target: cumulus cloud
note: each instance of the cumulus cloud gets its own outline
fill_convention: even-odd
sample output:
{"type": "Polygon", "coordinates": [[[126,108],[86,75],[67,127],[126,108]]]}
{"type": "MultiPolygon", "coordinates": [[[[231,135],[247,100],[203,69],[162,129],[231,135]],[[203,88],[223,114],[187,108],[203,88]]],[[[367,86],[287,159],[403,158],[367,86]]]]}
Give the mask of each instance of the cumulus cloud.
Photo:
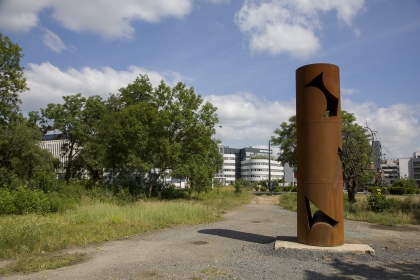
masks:
{"type": "Polygon", "coordinates": [[[67,48],[65,44],[63,42],[60,37],[48,29],[46,28],[42,28],[43,33],[42,40],[45,46],[46,46],[53,51],[59,53],[63,50],[66,50],[67,48]]]}
{"type": "Polygon", "coordinates": [[[110,93],[117,93],[119,88],[124,87],[133,82],[139,74],[147,74],[153,85],[157,86],[161,80],[165,80],[170,86],[174,84],[184,77],[174,71],[160,72],[152,71],[136,66],[130,66],[126,71],[117,71],[109,67],[105,67],[97,69],[86,67],[80,70],[69,68],[65,72],[50,63],[46,62],[41,64],[29,64],[25,71],[25,75],[30,91],[21,94],[22,104],[21,108],[24,113],[30,111],[45,108],[48,103],[63,103],[62,96],[72,95],[81,92],[84,96],[99,95],[106,99],[110,93]]]}
{"type": "Polygon", "coordinates": [[[249,46],[252,53],[266,52],[272,55],[284,53],[288,54],[294,57],[303,58],[309,57],[321,49],[321,43],[316,31],[322,28],[322,23],[319,17],[319,12],[326,12],[334,10],[337,14],[337,20],[351,26],[353,18],[364,7],[364,0],[350,0],[346,1],[336,0],[315,0],[311,1],[303,0],[266,0],[268,1],[247,0],[235,15],[235,22],[239,28],[249,39],[249,46]]]}
{"type": "Polygon", "coordinates": [[[0,27],[6,30],[26,32],[39,24],[39,20],[38,13],[45,8],[51,8],[52,12],[51,17],[57,21],[64,27],[72,31],[81,32],[85,31],[98,34],[107,39],[122,38],[128,38],[132,37],[135,31],[131,24],[132,21],[140,20],[153,23],[158,22],[165,18],[170,17],[182,18],[191,12],[193,0],[175,0],[171,1],[161,0],[126,0],[123,4],[115,1],[90,0],[90,1],[79,0],[67,1],[43,0],[31,1],[33,0],[4,0],[1,5],[0,14],[0,27]]]}

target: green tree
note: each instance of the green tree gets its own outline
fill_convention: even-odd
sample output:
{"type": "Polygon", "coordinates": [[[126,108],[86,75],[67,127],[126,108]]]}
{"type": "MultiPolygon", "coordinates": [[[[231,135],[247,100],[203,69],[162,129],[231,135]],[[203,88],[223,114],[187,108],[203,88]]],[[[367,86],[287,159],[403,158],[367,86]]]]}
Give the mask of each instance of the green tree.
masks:
{"type": "Polygon", "coordinates": [[[36,172],[52,173],[55,161],[52,159],[52,155],[40,148],[39,143],[41,140],[42,135],[39,130],[35,128],[22,116],[19,106],[21,102],[19,98],[19,93],[28,90],[23,73],[24,68],[20,64],[20,60],[23,56],[21,48],[7,37],[0,34],[0,186],[9,186],[14,180],[31,181],[36,172]]]}
{"type": "Polygon", "coordinates": [[[61,135],[62,139],[66,140],[62,146],[62,154],[67,156],[67,160],[65,166],[65,179],[67,183],[78,169],[89,163],[86,161],[82,164],[76,165],[76,159],[79,155],[81,151],[87,147],[88,143],[91,143],[96,136],[96,129],[100,123],[105,112],[105,107],[100,96],[83,97],[80,92],[79,94],[68,96],[63,96],[64,104],[55,104],[51,103],[47,105],[47,108],[40,110],[40,113],[36,112],[30,112],[30,119],[32,123],[36,123],[41,127],[43,132],[52,131],[57,130],[61,135]]]}
{"type": "Polygon", "coordinates": [[[274,132],[278,136],[272,136],[271,141],[272,145],[276,146],[280,146],[281,152],[277,160],[283,163],[287,163],[296,170],[297,168],[297,153],[296,149],[297,145],[296,122],[296,117],[295,115],[289,118],[288,123],[284,122],[280,123],[280,128],[275,129],[274,132]]]}
{"type": "MultiPolygon", "coordinates": [[[[350,113],[343,111],[341,112],[342,120],[342,135],[343,145],[342,150],[339,154],[343,165],[343,179],[347,187],[349,196],[349,201],[356,202],[355,195],[357,192],[358,188],[362,187],[373,178],[375,171],[371,168],[371,164],[374,160],[374,152],[370,143],[370,133],[367,129],[355,123],[356,118],[350,113]]],[[[295,169],[298,169],[297,154],[296,123],[296,116],[292,116],[287,124],[284,122],[273,132],[277,135],[271,137],[273,145],[279,145],[282,152],[279,156],[278,160],[282,162],[287,162],[292,164],[295,169]]]]}
{"type": "Polygon", "coordinates": [[[109,114],[103,124],[99,138],[104,140],[103,146],[107,148],[104,160],[109,168],[128,169],[149,173],[148,194],[151,195],[152,187],[163,173],[170,168],[174,176],[188,177],[192,187],[199,188],[204,184],[208,184],[221,164],[221,158],[217,150],[217,146],[212,137],[215,133],[214,128],[218,121],[215,108],[209,103],[205,103],[201,97],[195,94],[193,87],[187,88],[185,84],[179,83],[172,88],[167,86],[163,80],[158,87],[153,89],[147,76],[143,75],[136,79],[133,84],[119,90],[120,94],[111,96],[106,106],[114,111],[109,114]],[[152,169],[158,172],[157,176],[151,176],[152,169]],[[118,102],[116,97],[120,98],[121,102],[118,102]]]}
{"type": "Polygon", "coordinates": [[[0,147],[0,167],[1,171],[0,180],[2,185],[8,185],[15,179],[19,179],[27,181],[31,181],[36,171],[37,172],[53,173],[56,162],[52,155],[52,154],[40,147],[39,144],[42,138],[42,134],[38,129],[31,127],[27,121],[22,117],[15,121],[13,125],[9,125],[7,129],[3,130],[2,135],[3,143],[0,147]]]}
{"type": "Polygon", "coordinates": [[[342,150],[339,154],[342,162],[343,170],[343,178],[348,190],[348,198],[350,202],[356,202],[355,196],[358,189],[365,186],[365,184],[371,182],[374,177],[375,177],[376,173],[372,166],[375,159],[374,151],[370,141],[370,137],[371,135],[368,129],[357,124],[354,115],[345,111],[342,111],[342,150]]]}
{"type": "Polygon", "coordinates": [[[19,98],[19,93],[28,90],[26,84],[26,80],[23,76],[23,72],[24,68],[20,65],[20,59],[23,57],[22,50],[18,45],[13,43],[7,36],[3,36],[0,32],[0,126],[9,123],[11,117],[20,112],[19,105],[21,101],[19,98]]]}

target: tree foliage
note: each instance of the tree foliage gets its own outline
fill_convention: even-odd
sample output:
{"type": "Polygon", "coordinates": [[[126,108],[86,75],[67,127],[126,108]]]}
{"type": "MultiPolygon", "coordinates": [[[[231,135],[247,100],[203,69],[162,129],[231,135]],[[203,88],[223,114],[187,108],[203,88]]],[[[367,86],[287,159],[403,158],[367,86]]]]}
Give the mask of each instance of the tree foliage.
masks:
{"type": "Polygon", "coordinates": [[[26,80],[23,76],[23,72],[24,68],[20,65],[20,58],[24,57],[18,44],[13,43],[7,36],[3,36],[0,32],[0,126],[9,123],[11,117],[19,112],[19,104],[22,102],[19,98],[19,93],[28,90],[26,84],[26,80]]]}
{"type": "Polygon", "coordinates": [[[355,123],[356,119],[353,114],[343,111],[342,112],[342,137],[343,145],[342,150],[339,154],[342,162],[343,170],[343,178],[348,190],[348,197],[350,202],[356,202],[355,196],[358,189],[364,187],[366,183],[371,183],[376,174],[376,172],[373,167],[373,163],[375,159],[374,151],[370,141],[370,134],[367,128],[361,126],[355,123]]]}
{"type": "Polygon", "coordinates": [[[205,103],[201,97],[195,94],[193,87],[187,88],[185,84],[179,83],[172,88],[166,85],[163,80],[155,90],[146,75],[141,75],[132,84],[120,89],[118,95],[111,95],[107,103],[110,111],[102,125],[99,133],[104,145],[108,147],[105,153],[105,165],[114,169],[129,169],[149,173],[153,169],[159,174],[153,177],[149,174],[148,194],[151,195],[152,186],[164,171],[171,170],[172,176],[188,177],[192,187],[198,188],[209,183],[214,174],[221,165],[221,158],[217,150],[217,146],[212,137],[215,133],[214,128],[218,121],[215,108],[209,103],[205,103]]]}
{"type": "Polygon", "coordinates": [[[288,119],[289,123],[283,122],[280,124],[280,128],[275,129],[274,132],[278,136],[272,136],[271,141],[272,145],[276,145],[280,147],[281,152],[277,160],[283,163],[287,163],[296,170],[297,168],[297,145],[296,122],[296,116],[294,115],[288,119]]]}
{"type": "Polygon", "coordinates": [[[19,98],[19,93],[27,90],[26,81],[22,74],[24,69],[20,64],[20,59],[23,55],[19,46],[11,41],[7,36],[3,36],[0,32],[0,187],[5,186],[10,186],[14,181],[30,182],[36,173],[52,173],[56,162],[50,153],[40,148],[39,144],[42,136],[41,132],[23,117],[20,111],[19,105],[21,102],[19,98]]]}
{"type": "Polygon", "coordinates": [[[64,104],[57,104],[49,103],[45,109],[41,109],[40,112],[29,112],[31,122],[39,125],[44,133],[48,131],[59,131],[62,139],[65,139],[61,148],[62,155],[66,155],[67,159],[65,163],[65,179],[67,183],[75,173],[83,167],[90,169],[93,166],[88,166],[90,158],[88,154],[84,154],[85,161],[79,161],[79,165],[75,164],[82,150],[86,149],[94,140],[97,127],[100,123],[105,112],[105,106],[102,101],[102,98],[98,96],[91,96],[88,98],[83,97],[81,93],[69,96],[63,96],[64,104]]]}

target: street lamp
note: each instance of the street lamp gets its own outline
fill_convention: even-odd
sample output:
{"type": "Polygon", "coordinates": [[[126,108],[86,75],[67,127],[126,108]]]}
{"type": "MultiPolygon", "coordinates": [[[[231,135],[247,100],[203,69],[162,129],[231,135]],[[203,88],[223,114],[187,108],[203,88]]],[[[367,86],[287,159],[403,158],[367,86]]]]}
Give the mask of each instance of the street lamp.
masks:
{"type": "Polygon", "coordinates": [[[268,144],[268,148],[269,156],[268,154],[269,163],[269,167],[268,182],[268,187],[270,191],[271,185],[271,157],[270,142],[271,142],[269,139],[268,144]]]}

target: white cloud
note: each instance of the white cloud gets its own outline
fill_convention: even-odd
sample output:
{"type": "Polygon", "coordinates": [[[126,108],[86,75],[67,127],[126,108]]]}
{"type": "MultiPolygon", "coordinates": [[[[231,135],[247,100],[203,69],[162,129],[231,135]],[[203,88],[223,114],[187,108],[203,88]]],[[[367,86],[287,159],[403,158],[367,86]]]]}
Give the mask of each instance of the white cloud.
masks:
{"type": "Polygon", "coordinates": [[[48,7],[49,0],[39,0],[35,1],[25,0],[4,0],[0,2],[0,28],[5,30],[14,31],[28,32],[32,28],[38,25],[39,22],[38,13],[42,8],[48,7]]]}
{"type": "Polygon", "coordinates": [[[216,4],[226,3],[230,3],[230,0],[207,0],[210,2],[216,4]]]}
{"type": "Polygon", "coordinates": [[[340,88],[340,90],[341,94],[346,95],[351,95],[355,93],[358,93],[359,91],[358,89],[352,88],[340,88]]]}
{"type": "Polygon", "coordinates": [[[45,108],[48,103],[62,103],[62,96],[73,95],[80,92],[85,96],[99,95],[106,99],[110,93],[117,93],[119,88],[124,87],[133,82],[139,74],[147,74],[153,85],[157,86],[161,80],[165,80],[169,85],[173,85],[183,77],[176,72],[170,71],[160,73],[135,66],[130,66],[126,71],[117,71],[109,67],[104,67],[100,69],[96,69],[85,67],[80,70],[72,68],[63,71],[47,62],[40,64],[29,64],[25,71],[25,75],[30,91],[21,94],[22,104],[21,108],[24,113],[30,111],[45,108]]]}
{"type": "Polygon", "coordinates": [[[414,152],[419,150],[417,138],[418,140],[420,136],[419,109],[420,105],[400,104],[395,104],[387,108],[379,107],[374,102],[367,102],[359,104],[352,102],[350,99],[344,98],[342,104],[343,109],[355,114],[356,117],[359,124],[365,126],[366,121],[371,129],[377,132],[377,137],[381,142],[382,146],[386,149],[382,152],[387,154],[387,158],[409,157],[414,152]]]}
{"type": "Polygon", "coordinates": [[[22,31],[26,32],[38,25],[39,21],[38,14],[41,9],[46,8],[52,8],[52,18],[61,23],[62,26],[73,31],[80,32],[85,31],[98,34],[107,39],[122,38],[128,38],[132,37],[135,31],[131,24],[132,21],[140,20],[153,23],[161,21],[163,18],[172,17],[181,18],[190,13],[192,9],[192,4],[193,0],[174,0],[170,1],[162,0],[127,0],[123,3],[114,1],[92,0],[88,1],[82,0],[65,1],[43,0],[31,1],[33,0],[4,0],[0,10],[0,28],[13,31],[22,31]]]}
{"type": "Polygon", "coordinates": [[[59,53],[63,50],[66,50],[67,48],[65,44],[63,42],[60,37],[48,29],[46,28],[42,28],[44,35],[43,33],[42,39],[45,46],[46,46],[53,51],[59,53]]]}
{"type": "Polygon", "coordinates": [[[216,138],[221,139],[224,144],[239,148],[251,145],[259,145],[267,143],[273,133],[274,129],[278,127],[281,122],[287,121],[289,117],[295,114],[295,101],[283,102],[273,102],[259,99],[254,95],[250,93],[239,93],[235,94],[220,96],[215,95],[205,96],[204,98],[218,108],[217,113],[219,117],[219,124],[223,128],[217,127],[217,131],[216,138]]]}
{"type": "Polygon", "coordinates": [[[274,55],[285,53],[297,58],[307,58],[314,54],[321,49],[320,39],[315,32],[323,27],[319,17],[318,11],[328,12],[334,9],[337,13],[337,19],[351,26],[353,17],[364,7],[364,0],[350,0],[346,1],[336,0],[271,0],[265,1],[247,0],[235,15],[235,22],[243,33],[249,37],[249,46],[252,53],[265,52],[274,55]]]}

